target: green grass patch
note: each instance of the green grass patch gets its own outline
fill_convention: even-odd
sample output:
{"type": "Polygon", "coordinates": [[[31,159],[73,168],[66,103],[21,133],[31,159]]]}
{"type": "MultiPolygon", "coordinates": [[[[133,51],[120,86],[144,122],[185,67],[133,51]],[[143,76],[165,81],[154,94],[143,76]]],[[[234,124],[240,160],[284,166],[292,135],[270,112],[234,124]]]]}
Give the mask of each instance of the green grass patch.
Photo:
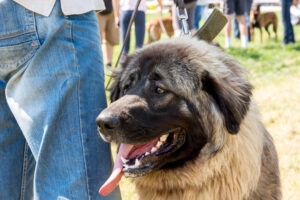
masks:
{"type": "MultiPolygon", "coordinates": [[[[240,40],[233,38],[232,41],[232,48],[224,50],[238,60],[242,65],[245,68],[250,72],[250,77],[254,82],[258,82],[275,78],[282,75],[288,74],[295,73],[299,72],[300,64],[300,42],[292,45],[283,46],[282,40],[283,36],[282,26],[280,13],[277,13],[279,21],[278,32],[278,39],[276,42],[271,31],[272,37],[268,38],[267,34],[263,29],[263,41],[261,44],[259,37],[259,33],[257,29],[255,32],[255,36],[254,41],[249,42],[249,45],[247,49],[240,48],[240,40]]],[[[134,51],[135,45],[134,26],[131,31],[130,52],[134,51]]],[[[120,45],[115,46],[114,52],[113,63],[115,64],[121,49],[120,45]]],[[[217,42],[222,46],[224,43],[224,35],[222,31],[215,40],[217,42]]],[[[300,41],[300,26],[294,26],[296,41],[300,41]]],[[[149,21],[157,16],[154,14],[146,14],[146,20],[149,21]]],[[[146,42],[147,34],[146,32],[145,40],[146,42]]],[[[271,30],[272,27],[268,28],[271,30]]]]}

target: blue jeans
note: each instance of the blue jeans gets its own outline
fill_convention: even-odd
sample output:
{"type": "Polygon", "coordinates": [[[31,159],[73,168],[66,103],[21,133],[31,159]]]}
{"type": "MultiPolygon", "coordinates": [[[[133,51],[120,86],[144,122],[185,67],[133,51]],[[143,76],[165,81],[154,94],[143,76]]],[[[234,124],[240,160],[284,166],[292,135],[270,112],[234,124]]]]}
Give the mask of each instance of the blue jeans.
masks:
{"type": "Polygon", "coordinates": [[[294,32],[293,27],[291,23],[291,19],[290,8],[292,4],[292,0],[281,0],[282,12],[282,18],[284,30],[284,34],[283,43],[286,44],[291,43],[295,43],[294,32]]]}
{"type": "MultiPolygon", "coordinates": [[[[50,200],[57,199],[70,199],[74,200],[101,199],[98,190],[110,174],[111,166],[110,146],[102,141],[98,135],[95,119],[99,112],[106,107],[106,102],[104,86],[104,76],[100,42],[95,12],[65,17],[62,13],[58,0],[50,16],[46,17],[34,13],[22,7],[10,0],[1,0],[0,5],[1,24],[0,29],[0,161],[0,199],[14,200],[21,199],[27,200],[32,199],[50,200]]],[[[104,199],[121,199],[117,189],[112,195],[104,199]]]]}
{"type": "MultiPolygon", "coordinates": [[[[134,21],[135,27],[135,32],[136,44],[136,49],[144,47],[143,46],[145,34],[145,12],[141,11],[138,11],[136,17],[134,21]]],[[[133,10],[129,10],[127,11],[122,11],[120,15],[120,21],[121,35],[123,43],[124,43],[126,35],[127,29],[128,29],[131,17],[133,14],[133,10]]],[[[123,54],[128,54],[130,47],[130,34],[129,37],[125,45],[124,49],[123,54]]]]}
{"type": "Polygon", "coordinates": [[[203,14],[205,10],[208,6],[206,5],[198,5],[195,7],[194,22],[194,29],[197,30],[199,29],[199,22],[201,21],[203,14]]]}

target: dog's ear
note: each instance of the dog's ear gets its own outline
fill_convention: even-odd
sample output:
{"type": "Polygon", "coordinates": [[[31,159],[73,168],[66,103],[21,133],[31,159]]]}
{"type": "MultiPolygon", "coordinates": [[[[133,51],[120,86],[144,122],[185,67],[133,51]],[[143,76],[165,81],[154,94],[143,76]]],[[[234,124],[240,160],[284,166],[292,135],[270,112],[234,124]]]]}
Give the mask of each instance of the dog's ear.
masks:
{"type": "Polygon", "coordinates": [[[224,118],[224,123],[229,133],[234,134],[239,133],[240,124],[246,114],[248,110],[251,99],[251,95],[252,95],[251,91],[252,87],[248,81],[243,78],[231,78],[231,80],[219,80],[211,76],[208,71],[204,71],[202,78],[202,82],[203,86],[202,89],[208,93],[210,97],[212,97],[219,110],[223,114],[224,118]]]}
{"type": "Polygon", "coordinates": [[[260,9],[261,5],[259,4],[257,4],[257,9],[258,15],[260,13],[260,9]]]}
{"type": "Polygon", "coordinates": [[[109,89],[110,93],[110,98],[111,102],[115,101],[121,97],[123,93],[122,89],[121,78],[122,75],[129,62],[130,58],[130,56],[124,56],[121,61],[120,66],[119,66],[112,71],[112,75],[113,81],[109,89]]]}
{"type": "Polygon", "coordinates": [[[119,97],[120,99],[121,89],[120,83],[121,73],[119,73],[115,71],[114,70],[113,78],[114,80],[109,89],[110,93],[110,98],[111,102],[116,101],[119,97]]]}

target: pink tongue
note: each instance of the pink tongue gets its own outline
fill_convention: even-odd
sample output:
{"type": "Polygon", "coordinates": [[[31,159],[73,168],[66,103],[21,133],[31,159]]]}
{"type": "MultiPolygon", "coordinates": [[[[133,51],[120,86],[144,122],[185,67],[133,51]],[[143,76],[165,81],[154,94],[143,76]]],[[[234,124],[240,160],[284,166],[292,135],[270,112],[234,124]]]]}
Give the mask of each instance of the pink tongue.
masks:
{"type": "Polygon", "coordinates": [[[121,144],[117,155],[116,162],[115,160],[113,171],[111,175],[108,179],[102,186],[99,191],[99,194],[103,195],[101,196],[106,196],[110,194],[118,185],[121,179],[123,174],[122,170],[123,164],[121,160],[121,156],[122,157],[126,158],[129,153],[134,146],[134,145],[125,144],[121,144]]]}
{"type": "Polygon", "coordinates": [[[135,145],[125,144],[120,144],[119,152],[118,153],[115,161],[113,170],[111,175],[108,179],[102,186],[99,191],[99,192],[102,196],[106,196],[110,194],[118,185],[123,175],[123,170],[122,172],[123,165],[123,161],[122,163],[121,157],[126,158],[138,155],[142,152],[144,152],[148,151],[157,143],[159,139],[154,139],[154,140],[146,144],[135,145]]]}

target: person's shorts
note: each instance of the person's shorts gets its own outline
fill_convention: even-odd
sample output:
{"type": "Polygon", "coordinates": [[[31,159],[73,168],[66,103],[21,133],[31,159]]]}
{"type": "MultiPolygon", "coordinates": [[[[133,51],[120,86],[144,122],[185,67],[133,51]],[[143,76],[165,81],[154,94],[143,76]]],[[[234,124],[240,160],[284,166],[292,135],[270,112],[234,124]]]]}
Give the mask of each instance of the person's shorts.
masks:
{"type": "Polygon", "coordinates": [[[227,15],[230,15],[235,13],[237,15],[244,15],[245,11],[245,2],[246,4],[245,0],[224,0],[224,2],[223,13],[227,15]]]}
{"type": "Polygon", "coordinates": [[[120,40],[120,36],[119,29],[116,25],[114,19],[114,15],[112,11],[111,13],[104,15],[97,14],[98,17],[99,29],[102,41],[102,44],[104,44],[107,42],[112,45],[118,45],[120,40]]]}

